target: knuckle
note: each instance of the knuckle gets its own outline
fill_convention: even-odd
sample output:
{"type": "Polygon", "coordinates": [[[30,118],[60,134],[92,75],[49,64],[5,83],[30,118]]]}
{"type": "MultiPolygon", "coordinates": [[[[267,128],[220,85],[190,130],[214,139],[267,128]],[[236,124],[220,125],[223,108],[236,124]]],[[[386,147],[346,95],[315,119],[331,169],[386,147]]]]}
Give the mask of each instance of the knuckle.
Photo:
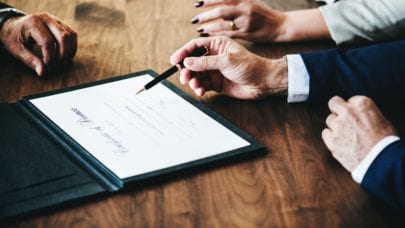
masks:
{"type": "Polygon", "coordinates": [[[373,105],[373,101],[369,98],[365,96],[355,96],[351,98],[350,97],[349,102],[354,105],[356,106],[354,107],[363,108],[367,108],[373,105]]]}
{"type": "Polygon", "coordinates": [[[329,115],[326,119],[325,123],[326,121],[326,124],[330,124],[332,120],[332,115],[329,115]]]}
{"type": "Polygon", "coordinates": [[[38,15],[32,14],[25,16],[25,18],[24,18],[26,22],[28,22],[30,24],[36,24],[39,20],[37,16],[38,15]]]}
{"type": "Polygon", "coordinates": [[[341,116],[344,118],[350,118],[354,116],[355,114],[353,113],[355,113],[353,109],[354,108],[348,107],[347,108],[343,108],[342,111],[341,116]]]}
{"type": "Polygon", "coordinates": [[[245,25],[246,26],[242,26],[238,29],[242,32],[245,33],[251,30],[252,23],[252,19],[250,18],[246,18],[245,25]]]}
{"type": "Polygon", "coordinates": [[[218,38],[222,40],[224,42],[230,42],[233,40],[227,36],[219,36],[218,38]]]}
{"type": "Polygon", "coordinates": [[[222,45],[222,44],[226,43],[228,40],[227,41],[228,37],[222,36],[215,36],[215,37],[211,39],[212,46],[217,48],[218,50],[222,45]]]}
{"type": "Polygon", "coordinates": [[[38,14],[39,17],[48,19],[52,17],[51,16],[49,13],[45,12],[42,12],[38,14]]]}
{"type": "Polygon", "coordinates": [[[42,46],[49,47],[47,48],[53,47],[54,43],[53,40],[47,37],[44,37],[42,41],[41,43],[40,41],[40,45],[42,46]]]}
{"type": "Polygon", "coordinates": [[[329,105],[333,105],[339,98],[338,96],[334,96],[329,100],[328,104],[329,102],[329,105]]]}
{"type": "Polygon", "coordinates": [[[229,53],[225,54],[223,56],[223,61],[226,63],[232,63],[233,61],[232,62],[233,58],[233,54],[229,53]]]}
{"type": "Polygon", "coordinates": [[[36,62],[36,58],[35,57],[31,55],[31,56],[26,57],[24,60],[25,64],[30,67],[32,68],[34,67],[36,62]]]}
{"type": "Polygon", "coordinates": [[[77,40],[78,36],[78,33],[77,32],[73,30],[72,32],[71,30],[71,37],[75,40],[77,40]]]}
{"type": "Polygon", "coordinates": [[[208,66],[208,62],[207,58],[198,58],[200,62],[200,64],[204,69],[205,71],[208,66]]]}
{"type": "Polygon", "coordinates": [[[241,7],[243,10],[244,14],[248,16],[249,17],[251,17],[254,13],[254,8],[253,4],[252,4],[248,2],[244,3],[243,4],[242,2],[241,7]]]}
{"type": "Polygon", "coordinates": [[[60,39],[64,42],[70,39],[71,35],[67,32],[66,31],[62,31],[60,35],[60,39]]]}
{"type": "Polygon", "coordinates": [[[328,135],[328,131],[326,128],[322,130],[321,135],[324,141],[325,141],[326,138],[327,140],[328,135]]]}
{"type": "Polygon", "coordinates": [[[221,7],[217,7],[219,8],[216,8],[216,15],[221,16],[225,14],[225,8],[221,7]]]}

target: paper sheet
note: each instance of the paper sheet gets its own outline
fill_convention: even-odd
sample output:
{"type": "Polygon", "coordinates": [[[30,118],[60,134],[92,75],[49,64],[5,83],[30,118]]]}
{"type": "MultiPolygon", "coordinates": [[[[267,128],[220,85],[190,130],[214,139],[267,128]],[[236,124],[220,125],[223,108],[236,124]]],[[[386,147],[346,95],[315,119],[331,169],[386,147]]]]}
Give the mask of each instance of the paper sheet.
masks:
{"type": "Polygon", "coordinates": [[[249,143],[189,103],[177,94],[161,84],[157,85],[149,90],[136,96],[135,91],[151,80],[153,76],[147,75],[140,76],[58,94],[29,100],[33,104],[90,153],[113,172],[121,179],[189,162],[247,146],[249,143]]]}

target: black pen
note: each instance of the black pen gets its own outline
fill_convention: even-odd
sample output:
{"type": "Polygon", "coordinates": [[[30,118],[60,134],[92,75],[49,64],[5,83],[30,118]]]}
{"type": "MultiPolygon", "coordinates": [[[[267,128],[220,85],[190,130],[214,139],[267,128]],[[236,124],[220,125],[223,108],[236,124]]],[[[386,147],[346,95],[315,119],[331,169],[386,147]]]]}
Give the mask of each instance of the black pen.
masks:
{"type": "MultiPolygon", "coordinates": [[[[183,59],[182,61],[175,65],[170,68],[158,76],[156,77],[148,83],[142,88],[138,91],[137,90],[136,95],[148,89],[149,89],[158,83],[167,78],[173,74],[178,70],[178,65],[183,66],[183,59]]],[[[199,47],[192,51],[187,57],[196,57],[203,56],[208,54],[208,49],[205,47],[199,47]]]]}

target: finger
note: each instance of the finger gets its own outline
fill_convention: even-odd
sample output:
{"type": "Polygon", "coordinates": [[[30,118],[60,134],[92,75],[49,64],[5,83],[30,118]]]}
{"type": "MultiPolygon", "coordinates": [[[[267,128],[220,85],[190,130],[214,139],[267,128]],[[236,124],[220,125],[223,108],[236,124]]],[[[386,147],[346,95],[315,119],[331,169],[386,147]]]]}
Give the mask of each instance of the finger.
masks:
{"type": "Polygon", "coordinates": [[[66,30],[70,33],[71,44],[71,48],[68,51],[68,59],[73,59],[76,54],[77,50],[78,42],[78,36],[76,31],[71,27],[70,26],[59,21],[58,22],[64,26],[66,30]]]}
{"type": "Polygon", "coordinates": [[[335,113],[331,113],[327,118],[325,122],[328,128],[332,130],[335,129],[336,123],[337,118],[338,118],[336,114],[335,113]]]}
{"type": "Polygon", "coordinates": [[[200,7],[210,7],[215,6],[221,4],[226,4],[230,5],[230,4],[234,5],[240,2],[239,0],[204,0],[203,3],[204,4],[200,7]]]}
{"type": "Polygon", "coordinates": [[[221,70],[225,65],[226,67],[226,60],[220,56],[216,55],[215,56],[211,56],[193,57],[187,57],[184,61],[184,66],[188,69],[192,71],[203,72],[201,71],[214,70],[221,70]]]}
{"type": "Polygon", "coordinates": [[[201,87],[194,89],[194,92],[197,94],[195,95],[202,96],[204,95],[206,91],[205,88],[201,87]]]}
{"type": "Polygon", "coordinates": [[[347,103],[359,109],[368,109],[366,110],[374,109],[378,109],[376,105],[373,100],[366,96],[356,95],[358,96],[354,96],[348,99],[347,103]]]}
{"type": "Polygon", "coordinates": [[[201,87],[201,85],[200,80],[196,77],[192,77],[188,83],[189,87],[194,90],[200,87],[201,87]]]}
{"type": "Polygon", "coordinates": [[[170,60],[171,64],[175,65],[179,63],[180,62],[191,53],[192,53],[192,51],[200,47],[207,47],[211,51],[212,48],[210,48],[211,41],[215,39],[214,37],[208,37],[206,38],[200,38],[194,39],[185,44],[185,45],[176,51],[170,58],[170,60]]]}
{"type": "Polygon", "coordinates": [[[198,32],[211,33],[226,31],[233,31],[235,26],[232,26],[231,21],[227,21],[221,20],[222,21],[215,22],[202,26],[197,30],[198,32]]]}
{"type": "Polygon", "coordinates": [[[328,149],[332,151],[333,147],[332,141],[333,135],[332,130],[328,128],[325,128],[322,132],[321,134],[323,141],[327,147],[328,149]]]}
{"type": "Polygon", "coordinates": [[[19,50],[17,55],[14,56],[19,59],[21,61],[27,66],[32,69],[36,72],[38,76],[43,76],[45,72],[45,67],[43,61],[29,50],[24,47],[19,50]]]}
{"type": "Polygon", "coordinates": [[[55,40],[50,32],[42,21],[43,20],[37,20],[34,22],[36,26],[33,26],[29,27],[25,33],[27,34],[26,37],[31,37],[34,41],[40,48],[43,56],[43,62],[47,65],[53,60],[55,59],[57,55],[56,46],[56,40],[55,40]]]}
{"type": "Polygon", "coordinates": [[[203,34],[208,34],[205,36],[209,37],[226,36],[232,38],[240,38],[241,36],[241,32],[237,31],[218,31],[220,32],[215,32],[205,33],[203,34]]]}
{"type": "Polygon", "coordinates": [[[58,44],[58,49],[59,59],[66,59],[70,58],[71,52],[72,47],[73,49],[74,42],[72,38],[72,34],[65,27],[62,23],[58,21],[54,18],[46,14],[45,13],[42,17],[42,18],[44,22],[47,26],[49,30],[58,44]]]}
{"type": "Polygon", "coordinates": [[[210,10],[209,10],[199,14],[192,19],[192,22],[201,23],[199,24],[203,23],[218,19],[231,20],[239,16],[240,15],[239,11],[236,7],[232,6],[221,6],[210,10]]]}
{"type": "Polygon", "coordinates": [[[184,85],[189,82],[192,76],[191,75],[191,74],[190,70],[186,69],[187,68],[183,68],[180,72],[180,83],[184,85]]]}
{"type": "Polygon", "coordinates": [[[347,108],[347,102],[342,99],[342,98],[338,96],[335,96],[331,98],[328,103],[328,106],[331,112],[336,114],[339,115],[341,113],[345,112],[345,111],[347,108]]]}

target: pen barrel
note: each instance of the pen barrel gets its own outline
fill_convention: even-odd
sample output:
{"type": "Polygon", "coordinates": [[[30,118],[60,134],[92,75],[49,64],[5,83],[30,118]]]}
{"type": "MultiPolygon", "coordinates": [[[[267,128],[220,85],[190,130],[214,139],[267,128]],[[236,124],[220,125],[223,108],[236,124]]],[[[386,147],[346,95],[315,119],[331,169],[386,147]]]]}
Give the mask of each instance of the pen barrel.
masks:
{"type": "Polygon", "coordinates": [[[161,81],[167,78],[173,74],[178,70],[177,66],[173,66],[167,70],[157,77],[155,78],[144,86],[145,89],[148,89],[152,87],[161,81]]]}
{"type": "MultiPolygon", "coordinates": [[[[155,78],[144,86],[144,89],[148,89],[152,87],[161,81],[167,78],[173,74],[178,70],[178,67],[177,66],[173,66],[167,70],[157,77],[155,78]]],[[[208,49],[205,47],[200,47],[195,49],[188,55],[186,56],[190,57],[197,57],[202,56],[208,54],[208,49]]],[[[182,67],[184,67],[183,62],[182,60],[180,63],[177,63],[182,67]]]]}

